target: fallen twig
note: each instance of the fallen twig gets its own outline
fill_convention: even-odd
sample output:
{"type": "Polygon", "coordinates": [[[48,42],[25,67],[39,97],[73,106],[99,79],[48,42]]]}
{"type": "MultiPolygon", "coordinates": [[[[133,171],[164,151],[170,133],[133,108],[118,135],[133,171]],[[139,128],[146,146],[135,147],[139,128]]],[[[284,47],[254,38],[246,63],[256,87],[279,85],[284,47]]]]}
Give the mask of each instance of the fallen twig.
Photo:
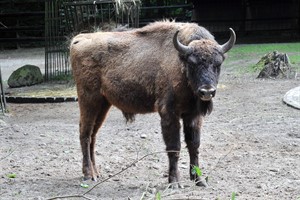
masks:
{"type": "Polygon", "coordinates": [[[235,143],[231,148],[226,154],[219,158],[217,162],[214,166],[212,169],[211,167],[211,169],[208,174],[208,175],[212,173],[211,172],[215,170],[220,162],[226,158],[233,150],[236,146],[235,143]]]}
{"type": "Polygon", "coordinates": [[[83,198],[87,199],[92,200],[91,198],[84,196],[93,190],[95,188],[101,184],[108,181],[109,180],[118,175],[122,173],[127,170],[133,166],[137,163],[146,158],[147,157],[157,154],[166,153],[180,153],[180,151],[162,151],[160,152],[155,152],[147,154],[140,158],[138,158],[134,161],[128,165],[123,169],[109,177],[103,180],[96,184],[88,190],[82,194],[74,195],[58,196],[46,199],[47,200],[63,199],[70,198],[83,198]]]}
{"type": "Polygon", "coordinates": [[[63,196],[58,196],[51,198],[46,199],[49,200],[62,199],[67,198],[82,198],[90,200],[94,200],[93,199],[85,196],[81,194],[77,195],[73,195],[63,196]]]}
{"type": "Polygon", "coordinates": [[[5,156],[1,158],[0,157],[0,161],[4,160],[5,159],[11,155],[15,150],[10,150],[10,152],[5,156]]]}
{"type": "Polygon", "coordinates": [[[118,175],[122,173],[130,168],[140,161],[152,155],[163,153],[169,152],[170,153],[177,153],[181,151],[162,151],[160,152],[156,152],[147,154],[140,158],[136,160],[120,171],[105,179],[95,185],[83,194],[84,195],[88,193],[94,189],[96,187],[101,184],[118,175]]]}
{"type": "Polygon", "coordinates": [[[148,183],[146,187],[145,192],[143,192],[141,197],[140,200],[143,200],[145,196],[147,191],[148,191],[149,183],[148,183]]]}

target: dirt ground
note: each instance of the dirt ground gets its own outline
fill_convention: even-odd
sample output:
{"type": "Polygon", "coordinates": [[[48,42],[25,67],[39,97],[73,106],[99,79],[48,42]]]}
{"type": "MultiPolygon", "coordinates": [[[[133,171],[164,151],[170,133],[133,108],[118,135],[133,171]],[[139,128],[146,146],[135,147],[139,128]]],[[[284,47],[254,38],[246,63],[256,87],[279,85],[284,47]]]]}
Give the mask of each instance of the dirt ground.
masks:
{"type": "MultiPolygon", "coordinates": [[[[166,153],[159,153],[148,156],[118,175],[100,184],[85,195],[87,199],[154,199],[157,192],[161,193],[161,199],[204,199],[210,200],[217,199],[222,200],[231,199],[232,192],[236,192],[236,199],[300,200],[300,111],[290,107],[282,103],[282,97],[290,89],[299,85],[299,80],[257,80],[253,74],[236,74],[233,66],[246,66],[248,61],[242,61],[228,61],[224,64],[218,91],[214,101],[214,110],[210,116],[206,117],[202,133],[200,152],[200,167],[203,173],[203,179],[208,177],[208,186],[204,188],[195,186],[189,179],[188,171],[189,163],[188,154],[182,137],[182,150],[179,165],[183,189],[167,189],[167,173],[168,163],[166,153]]],[[[78,128],[79,112],[77,102],[50,104],[8,104],[10,113],[0,119],[0,199],[47,199],[58,196],[82,194],[90,189],[96,182],[85,182],[90,187],[82,188],[81,157],[78,128]],[[15,178],[8,177],[15,173],[15,178]]],[[[164,151],[165,147],[160,131],[160,123],[158,114],[138,115],[135,122],[131,124],[126,124],[119,110],[112,108],[105,122],[98,135],[96,158],[102,175],[98,182],[123,170],[129,165],[145,155],[164,151]]],[[[69,199],[79,199],[74,197],[69,199]]]]}

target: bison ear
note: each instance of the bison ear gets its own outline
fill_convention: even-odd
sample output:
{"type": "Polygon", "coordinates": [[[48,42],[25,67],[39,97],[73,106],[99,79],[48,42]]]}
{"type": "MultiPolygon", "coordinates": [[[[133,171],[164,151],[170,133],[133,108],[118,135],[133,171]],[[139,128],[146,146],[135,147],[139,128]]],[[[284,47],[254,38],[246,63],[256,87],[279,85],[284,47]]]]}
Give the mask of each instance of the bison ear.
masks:
{"type": "Polygon", "coordinates": [[[176,50],[180,53],[184,55],[187,55],[192,53],[192,51],[191,47],[183,45],[183,44],[179,42],[178,37],[179,30],[178,29],[174,35],[173,39],[173,43],[176,50]]]}

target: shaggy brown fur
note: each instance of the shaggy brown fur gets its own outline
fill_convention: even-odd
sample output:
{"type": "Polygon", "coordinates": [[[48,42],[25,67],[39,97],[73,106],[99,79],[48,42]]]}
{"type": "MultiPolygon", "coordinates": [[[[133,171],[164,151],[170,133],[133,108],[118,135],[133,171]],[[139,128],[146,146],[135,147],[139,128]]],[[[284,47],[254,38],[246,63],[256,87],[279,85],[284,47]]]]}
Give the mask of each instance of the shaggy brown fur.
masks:
{"type": "MultiPolygon", "coordinates": [[[[99,175],[96,168],[94,150],[97,132],[104,120],[109,109],[112,104],[122,111],[127,120],[131,121],[137,113],[142,114],[152,112],[160,112],[162,133],[168,151],[180,151],[180,125],[179,120],[183,119],[185,138],[191,161],[191,166],[198,165],[198,148],[200,144],[200,130],[203,116],[212,111],[212,101],[200,99],[203,92],[216,87],[220,70],[219,68],[224,59],[221,46],[215,41],[213,36],[204,28],[192,23],[179,23],[164,21],[166,22],[156,22],[142,28],[123,32],[102,32],[86,34],[80,34],[73,38],[70,49],[71,60],[74,77],[76,81],[80,111],[80,139],[83,156],[83,173],[85,179],[95,179],[99,175]],[[174,48],[173,36],[179,30],[178,41],[194,50],[188,55],[180,53],[174,48]]],[[[169,152],[169,183],[179,182],[177,161],[178,163],[179,153],[169,152]]],[[[199,179],[196,175],[191,174],[191,179],[199,179]]]]}

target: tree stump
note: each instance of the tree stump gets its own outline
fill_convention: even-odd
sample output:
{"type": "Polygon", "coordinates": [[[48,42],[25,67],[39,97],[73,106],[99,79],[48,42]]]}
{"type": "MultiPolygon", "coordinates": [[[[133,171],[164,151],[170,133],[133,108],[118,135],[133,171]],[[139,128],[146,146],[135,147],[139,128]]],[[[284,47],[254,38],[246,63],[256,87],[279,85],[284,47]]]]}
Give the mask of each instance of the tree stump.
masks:
{"type": "Polygon", "coordinates": [[[266,55],[262,57],[260,61],[256,64],[255,68],[260,69],[262,68],[257,78],[261,78],[282,79],[288,79],[295,78],[296,76],[296,71],[292,69],[292,67],[290,63],[288,55],[285,53],[279,53],[278,51],[274,51],[274,52],[266,54],[266,55]]]}

